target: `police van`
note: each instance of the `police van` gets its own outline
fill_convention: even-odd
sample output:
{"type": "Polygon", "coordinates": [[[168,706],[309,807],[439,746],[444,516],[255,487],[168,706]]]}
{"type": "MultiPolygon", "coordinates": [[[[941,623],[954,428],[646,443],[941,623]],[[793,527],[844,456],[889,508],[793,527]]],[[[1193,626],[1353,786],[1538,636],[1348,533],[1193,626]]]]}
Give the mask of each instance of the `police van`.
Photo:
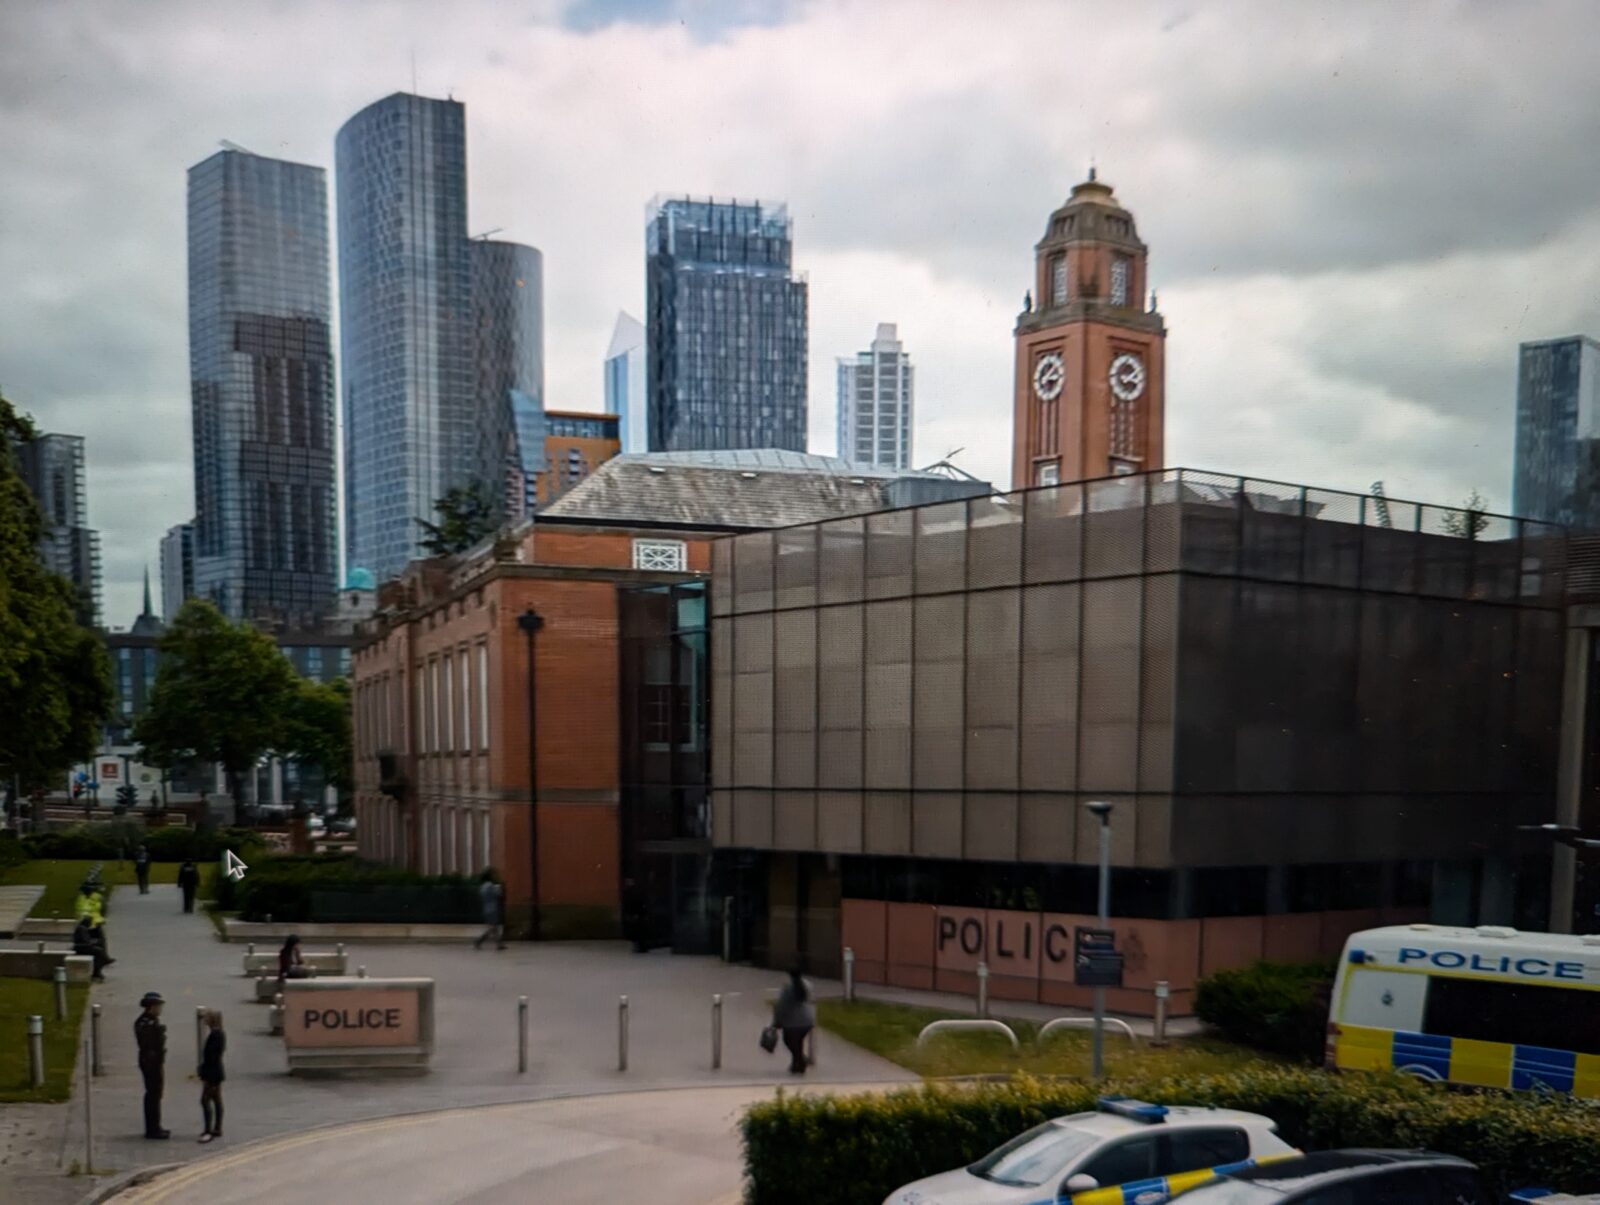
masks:
{"type": "Polygon", "coordinates": [[[1361,931],[1347,938],[1334,986],[1327,1033],[1326,1062],[1340,1070],[1394,1069],[1434,1081],[1502,1088],[1552,1090],[1600,1098],[1600,936],[1529,933],[1495,925],[1469,928],[1416,924],[1361,931]]]}

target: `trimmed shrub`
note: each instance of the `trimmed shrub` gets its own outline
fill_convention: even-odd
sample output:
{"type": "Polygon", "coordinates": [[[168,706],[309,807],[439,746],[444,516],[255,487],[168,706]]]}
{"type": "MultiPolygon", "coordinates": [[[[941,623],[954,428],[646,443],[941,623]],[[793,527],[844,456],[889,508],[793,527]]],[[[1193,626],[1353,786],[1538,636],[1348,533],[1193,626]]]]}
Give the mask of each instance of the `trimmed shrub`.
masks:
{"type": "Polygon", "coordinates": [[[881,1200],[904,1183],[972,1162],[1014,1136],[1051,1117],[1092,1109],[1096,1096],[1115,1091],[1159,1103],[1212,1105],[1258,1112],[1274,1119],[1284,1139],[1306,1150],[1348,1147],[1421,1147],[1462,1156],[1476,1164],[1497,1191],[1540,1183],[1571,1192],[1600,1190],[1600,1109],[1567,1097],[1445,1091],[1401,1076],[1337,1075],[1307,1068],[1259,1068],[1230,1074],[1111,1082],[1014,1080],[978,1085],[926,1085],[889,1093],[841,1097],[785,1095],[750,1107],[741,1119],[748,1205],[850,1205],[881,1200]]]}
{"type": "Polygon", "coordinates": [[[361,921],[411,923],[473,922],[481,915],[477,881],[460,875],[426,875],[344,855],[261,858],[241,881],[218,879],[216,894],[219,908],[238,911],[244,921],[261,921],[270,915],[275,922],[361,921]]]}
{"type": "Polygon", "coordinates": [[[145,844],[152,860],[157,862],[216,861],[228,847],[240,853],[246,848],[256,846],[259,840],[253,830],[229,828],[204,830],[175,826],[149,829],[135,821],[105,821],[79,825],[63,830],[28,835],[21,840],[28,857],[37,859],[112,860],[131,857],[139,844],[145,844]]]}
{"type": "Polygon", "coordinates": [[[1193,1007],[1198,1018],[1232,1040],[1296,1060],[1314,1063],[1322,1060],[1334,972],[1328,964],[1283,964],[1260,961],[1247,968],[1220,971],[1199,981],[1193,1007]]]}
{"type": "Polygon", "coordinates": [[[0,872],[30,859],[29,855],[20,838],[13,831],[0,831],[0,872]]]}

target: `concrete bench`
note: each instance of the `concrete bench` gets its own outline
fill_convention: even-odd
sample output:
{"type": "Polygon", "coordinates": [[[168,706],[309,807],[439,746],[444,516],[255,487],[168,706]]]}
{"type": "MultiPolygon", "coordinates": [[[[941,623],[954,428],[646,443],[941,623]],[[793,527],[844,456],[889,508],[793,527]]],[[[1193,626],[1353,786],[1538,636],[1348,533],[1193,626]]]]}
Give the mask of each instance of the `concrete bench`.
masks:
{"type": "Polygon", "coordinates": [[[86,984],[90,982],[93,969],[93,958],[88,955],[75,955],[68,949],[6,949],[0,951],[0,977],[52,980],[57,966],[65,966],[67,982],[71,984],[86,984]]]}
{"type": "Polygon", "coordinates": [[[310,969],[308,976],[300,979],[280,980],[276,974],[264,974],[254,980],[254,998],[257,1003],[265,1002],[270,1003],[283,988],[283,983],[298,983],[317,978],[319,974],[315,969],[310,969]]]}
{"type": "MultiPolygon", "coordinates": [[[[342,946],[335,951],[302,951],[302,964],[309,970],[321,975],[345,975],[348,968],[348,957],[342,946]]],[[[264,973],[276,976],[278,965],[278,953],[260,953],[250,952],[242,957],[243,973],[250,977],[258,977],[264,973]]]]}

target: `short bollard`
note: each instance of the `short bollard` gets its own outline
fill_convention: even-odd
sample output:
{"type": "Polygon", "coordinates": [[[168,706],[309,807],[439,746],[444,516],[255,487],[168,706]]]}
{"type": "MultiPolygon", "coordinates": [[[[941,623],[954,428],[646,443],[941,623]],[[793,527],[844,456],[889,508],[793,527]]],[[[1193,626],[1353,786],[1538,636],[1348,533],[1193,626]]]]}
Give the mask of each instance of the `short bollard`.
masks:
{"type": "Polygon", "coordinates": [[[713,1070],[720,1070],[722,1063],[722,1021],[723,999],[721,994],[713,994],[712,999],[711,1025],[712,1039],[712,1058],[711,1065],[713,1070]]]}
{"type": "Polygon", "coordinates": [[[30,1082],[33,1087],[43,1087],[45,1077],[43,1051],[43,1018],[39,1015],[30,1015],[27,1020],[27,1028],[30,1074],[30,1082]]]}
{"type": "Polygon", "coordinates": [[[252,942],[247,944],[247,955],[254,956],[256,952],[256,948],[255,943],[252,942]]]}
{"type": "Polygon", "coordinates": [[[626,1072],[628,1068],[628,1039],[629,1003],[626,994],[619,997],[618,1016],[618,1072],[626,1072]]]}
{"type": "Polygon", "coordinates": [[[526,995],[518,997],[518,1073],[526,1073],[528,1058],[528,999],[526,995]]]}
{"type": "Polygon", "coordinates": [[[988,998],[988,986],[989,972],[986,962],[979,961],[976,969],[977,987],[977,1015],[981,1018],[987,1018],[989,1013],[988,998]]]}
{"type": "Polygon", "coordinates": [[[359,965],[357,971],[357,977],[363,979],[367,978],[367,969],[365,965],[359,965]]]}
{"type": "Polygon", "coordinates": [[[205,1036],[205,1022],[206,1010],[205,1006],[196,1006],[195,1025],[196,1057],[196,1065],[203,1061],[203,1056],[205,1036]]]}
{"type": "Polygon", "coordinates": [[[341,959],[345,956],[345,946],[342,942],[336,944],[336,951],[341,959]]]}
{"type": "Polygon", "coordinates": [[[1155,1046],[1163,1046],[1167,1045],[1166,1034],[1168,1003],[1170,989],[1168,981],[1157,981],[1154,986],[1155,1007],[1152,1038],[1150,1045],[1155,1046]]]}
{"type": "Polygon", "coordinates": [[[855,956],[852,947],[845,947],[843,953],[843,984],[845,1001],[853,1003],[855,1000],[855,991],[854,972],[855,956]]]}
{"type": "Polygon", "coordinates": [[[66,1018],[67,1011],[66,971],[64,966],[57,966],[53,971],[54,989],[55,1019],[62,1020],[66,1018]]]}
{"type": "Polygon", "coordinates": [[[41,955],[45,953],[45,947],[46,943],[42,940],[36,942],[36,953],[41,955]]]}
{"type": "Polygon", "coordinates": [[[92,1174],[93,1166],[93,1117],[91,1064],[93,1056],[91,1048],[92,1044],[87,1038],[85,1042],[84,1079],[85,1130],[85,1172],[92,1174]]]}
{"type": "Polygon", "coordinates": [[[101,1006],[97,1003],[91,1006],[91,1019],[90,1036],[92,1055],[92,1074],[96,1076],[105,1075],[102,1057],[101,1020],[101,1006]]]}

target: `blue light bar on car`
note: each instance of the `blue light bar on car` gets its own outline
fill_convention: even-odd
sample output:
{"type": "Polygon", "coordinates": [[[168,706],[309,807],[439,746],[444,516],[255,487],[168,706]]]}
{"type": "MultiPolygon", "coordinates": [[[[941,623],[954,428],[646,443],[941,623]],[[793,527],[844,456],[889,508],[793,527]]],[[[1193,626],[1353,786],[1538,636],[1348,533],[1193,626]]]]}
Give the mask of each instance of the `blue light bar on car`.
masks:
{"type": "Polygon", "coordinates": [[[1096,1105],[1099,1111],[1119,1116],[1136,1121],[1149,1124],[1161,1122],[1168,1113],[1167,1107],[1122,1096],[1104,1096],[1097,1099],[1096,1105]]]}
{"type": "Polygon", "coordinates": [[[1516,1202],[1540,1200],[1555,1195],[1553,1189],[1542,1187],[1518,1189],[1510,1193],[1510,1200],[1516,1202]]]}

